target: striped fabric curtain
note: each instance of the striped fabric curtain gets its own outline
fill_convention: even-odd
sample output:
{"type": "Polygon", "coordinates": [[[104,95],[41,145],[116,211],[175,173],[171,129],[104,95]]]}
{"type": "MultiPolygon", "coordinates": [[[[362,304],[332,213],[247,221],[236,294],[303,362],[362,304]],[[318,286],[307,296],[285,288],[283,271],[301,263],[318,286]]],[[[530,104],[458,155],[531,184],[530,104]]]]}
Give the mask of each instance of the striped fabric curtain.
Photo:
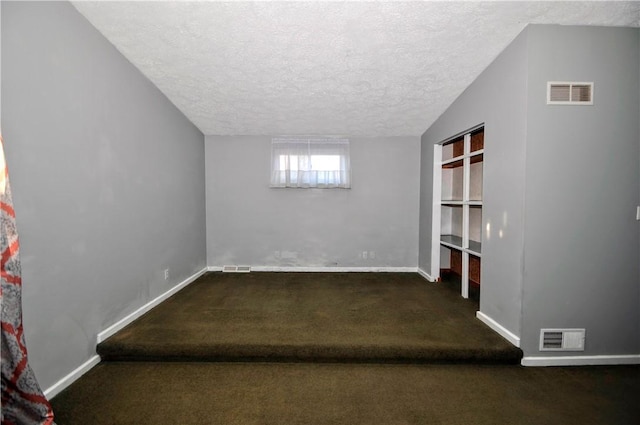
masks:
{"type": "Polygon", "coordinates": [[[1,280],[0,302],[1,308],[1,403],[0,408],[2,425],[19,425],[54,424],[52,408],[42,392],[28,363],[22,320],[21,289],[21,267],[19,255],[19,245],[7,168],[5,160],[3,143],[0,135],[0,258],[1,280]]]}

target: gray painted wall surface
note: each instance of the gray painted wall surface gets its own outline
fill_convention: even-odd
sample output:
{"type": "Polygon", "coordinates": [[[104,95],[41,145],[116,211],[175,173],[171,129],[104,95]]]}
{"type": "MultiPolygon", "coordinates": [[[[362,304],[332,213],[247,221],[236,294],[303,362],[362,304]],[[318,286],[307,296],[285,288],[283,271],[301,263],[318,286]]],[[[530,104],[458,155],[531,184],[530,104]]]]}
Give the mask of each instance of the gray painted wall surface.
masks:
{"type": "Polygon", "coordinates": [[[271,136],[239,136],[235,137],[207,136],[205,142],[207,182],[207,253],[209,266],[221,266],[231,264],[284,267],[416,267],[418,247],[419,141],[418,137],[378,138],[351,138],[352,189],[269,189],[271,144],[271,136]],[[364,250],[375,252],[375,258],[361,259],[364,250]]]}
{"type": "Polygon", "coordinates": [[[95,354],[96,334],[206,266],[204,162],[204,136],[145,78],[67,2],[15,3],[2,2],[2,120],[21,242],[24,319],[31,364],[43,388],[49,387],[95,354]],[[171,278],[165,282],[162,270],[169,267],[171,278]]]}
{"type": "Polygon", "coordinates": [[[481,123],[485,123],[485,145],[483,187],[483,209],[482,284],[480,310],[516,335],[520,335],[522,275],[523,218],[525,177],[524,172],[524,143],[526,127],[526,83],[527,67],[526,53],[527,33],[526,29],[512,43],[447,110],[425,133],[422,137],[420,216],[420,269],[427,271],[431,268],[431,237],[433,174],[433,145],[481,123]],[[491,226],[491,232],[486,232],[487,224],[491,226]]]}
{"type": "Polygon", "coordinates": [[[638,258],[640,254],[639,222],[635,220],[636,207],[639,203],[640,169],[637,159],[640,155],[640,136],[637,123],[640,112],[639,30],[629,28],[531,26],[529,35],[528,123],[526,181],[525,259],[523,305],[523,350],[537,354],[540,328],[587,328],[585,353],[566,353],[571,355],[640,354],[640,319],[638,258]],[[594,106],[546,106],[546,81],[594,81],[594,106]]]}
{"type": "Polygon", "coordinates": [[[637,122],[640,115],[640,43],[638,29],[617,28],[543,26],[528,27],[456,101],[422,137],[420,268],[429,269],[430,252],[432,145],[475,124],[486,122],[483,223],[491,225],[491,234],[485,232],[483,241],[481,310],[520,338],[525,356],[564,355],[620,355],[640,353],[640,273],[637,265],[640,254],[640,229],[635,217],[635,208],[640,202],[640,133],[637,122]],[[595,106],[546,106],[546,81],[594,81],[595,106]],[[587,328],[586,348],[584,352],[551,353],[538,351],[540,328],[587,328]]]}

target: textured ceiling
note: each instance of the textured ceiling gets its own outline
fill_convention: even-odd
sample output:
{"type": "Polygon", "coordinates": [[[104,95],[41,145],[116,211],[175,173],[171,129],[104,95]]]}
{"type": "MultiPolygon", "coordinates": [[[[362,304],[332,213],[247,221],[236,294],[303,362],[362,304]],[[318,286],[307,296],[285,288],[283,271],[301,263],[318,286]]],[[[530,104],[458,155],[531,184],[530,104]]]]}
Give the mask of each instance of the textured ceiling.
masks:
{"type": "Polygon", "coordinates": [[[279,135],[283,134],[373,136],[420,135],[529,23],[629,26],[640,27],[640,2],[277,2],[94,2],[74,1],[74,6],[136,66],[205,134],[226,135],[279,135]]]}

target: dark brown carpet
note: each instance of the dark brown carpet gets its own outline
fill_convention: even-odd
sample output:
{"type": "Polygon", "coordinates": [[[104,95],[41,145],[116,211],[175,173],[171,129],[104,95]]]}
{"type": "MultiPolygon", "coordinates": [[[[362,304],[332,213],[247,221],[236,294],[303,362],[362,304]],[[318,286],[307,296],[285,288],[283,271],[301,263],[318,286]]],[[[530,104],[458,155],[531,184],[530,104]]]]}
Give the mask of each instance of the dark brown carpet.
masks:
{"type": "Polygon", "coordinates": [[[459,287],[449,284],[430,284],[416,274],[368,273],[296,274],[278,273],[225,274],[213,273],[206,275],[98,347],[104,361],[52,400],[58,425],[239,424],[243,425],[292,424],[387,425],[428,424],[448,425],[531,424],[628,425],[640,423],[640,367],[524,368],[515,364],[523,354],[475,318],[477,303],[460,298],[459,287]]]}
{"type": "Polygon", "coordinates": [[[429,283],[415,273],[261,273],[239,274],[209,273],[111,338],[99,345],[98,352],[104,360],[121,361],[272,361],[295,362],[468,362],[519,363],[522,353],[474,317],[478,306],[445,286],[429,283]]]}
{"type": "Polygon", "coordinates": [[[409,365],[278,363],[215,363],[107,362],[99,365],[54,399],[53,405],[58,425],[154,425],[163,424],[196,425],[260,425],[277,424],[406,425],[410,424],[467,425],[525,425],[638,425],[640,416],[640,367],[525,368],[512,365],[465,365],[461,364],[409,365]]]}

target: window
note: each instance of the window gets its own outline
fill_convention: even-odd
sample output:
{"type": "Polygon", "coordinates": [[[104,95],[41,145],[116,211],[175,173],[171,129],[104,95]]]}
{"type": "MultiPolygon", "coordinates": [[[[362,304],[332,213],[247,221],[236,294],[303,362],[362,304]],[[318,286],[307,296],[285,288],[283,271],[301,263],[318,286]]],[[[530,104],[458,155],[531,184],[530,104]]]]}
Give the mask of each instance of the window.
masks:
{"type": "Polygon", "coordinates": [[[270,186],[277,188],[291,187],[296,188],[350,188],[350,172],[349,139],[284,139],[280,138],[272,140],[271,178],[270,186]]]}

